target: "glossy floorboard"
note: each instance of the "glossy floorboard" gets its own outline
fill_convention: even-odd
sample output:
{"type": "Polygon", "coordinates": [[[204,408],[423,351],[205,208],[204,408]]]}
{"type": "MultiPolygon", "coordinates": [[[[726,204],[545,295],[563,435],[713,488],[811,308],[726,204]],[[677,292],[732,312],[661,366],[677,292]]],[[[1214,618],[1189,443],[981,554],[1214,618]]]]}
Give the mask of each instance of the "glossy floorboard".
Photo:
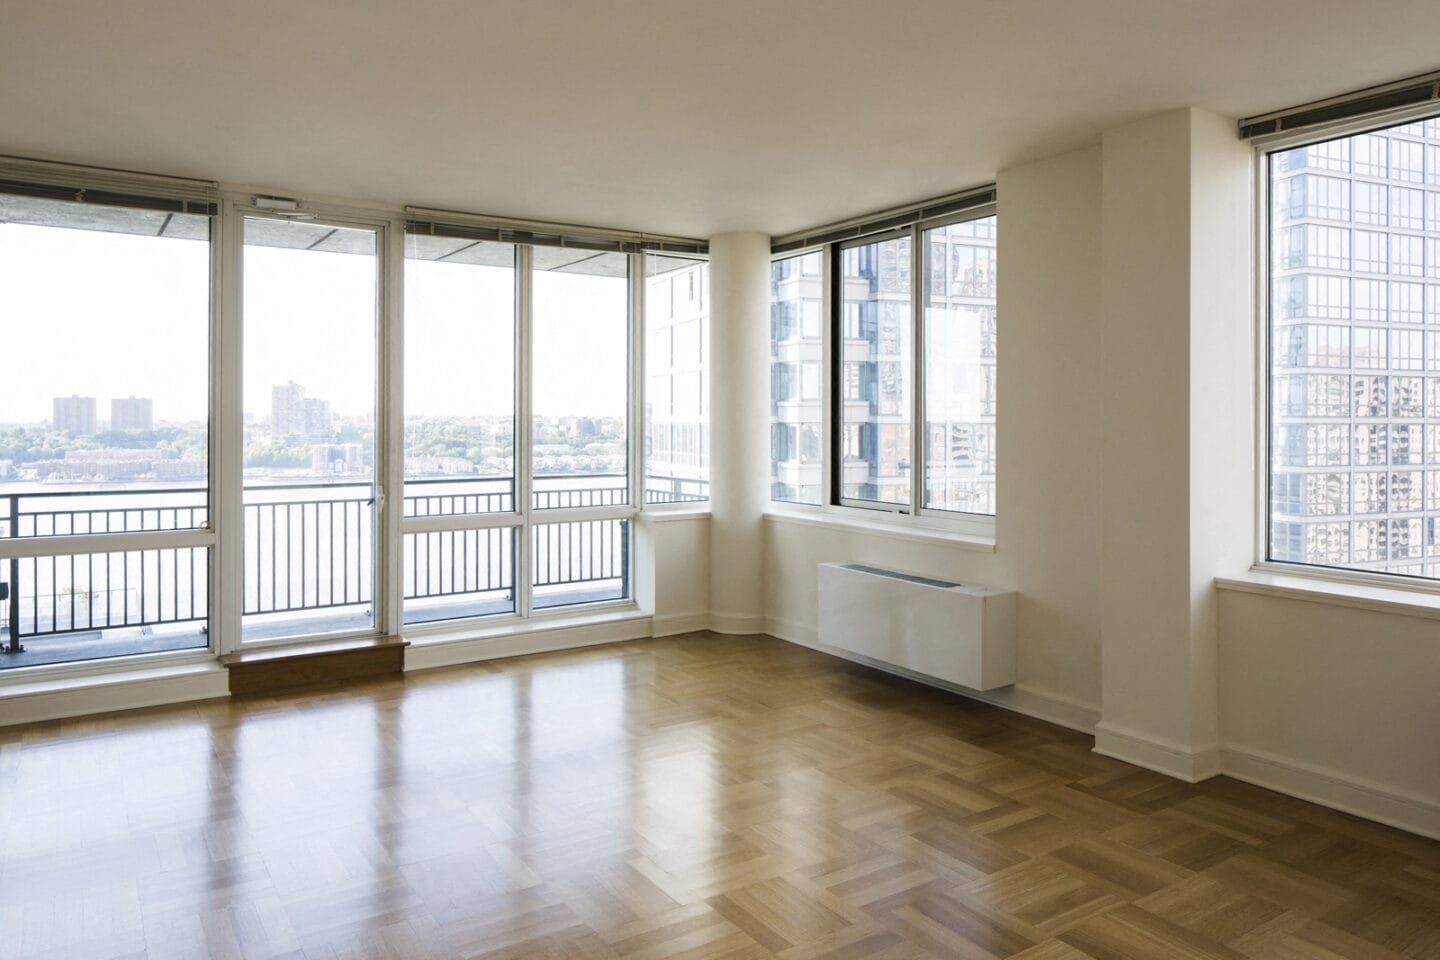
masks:
{"type": "Polygon", "coordinates": [[[0,958],[646,958],[834,960],[1204,958],[1417,960],[1440,957],[1440,845],[1223,778],[1192,787],[1093,754],[1089,738],[771,640],[698,635],[408,675],[340,690],[0,729],[0,958]]]}

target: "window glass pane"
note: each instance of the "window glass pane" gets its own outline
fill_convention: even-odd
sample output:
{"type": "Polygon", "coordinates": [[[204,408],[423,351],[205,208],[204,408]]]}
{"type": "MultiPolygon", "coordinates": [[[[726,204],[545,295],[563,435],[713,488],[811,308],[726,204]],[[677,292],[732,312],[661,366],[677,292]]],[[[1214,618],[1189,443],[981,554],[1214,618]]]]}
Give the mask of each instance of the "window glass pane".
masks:
{"type": "Polygon", "coordinates": [[[618,253],[596,253],[564,248],[534,247],[532,354],[532,434],[533,506],[538,509],[627,504],[628,303],[629,257],[618,253]]]}
{"type": "Polygon", "coordinates": [[[708,500],[708,406],[703,395],[709,380],[703,376],[708,369],[708,262],[647,254],[645,261],[646,418],[645,443],[645,502],[650,503],[694,502],[708,500]]]}
{"type": "Polygon", "coordinates": [[[1431,283],[1440,233],[1427,166],[1440,144],[1440,124],[1410,124],[1270,155],[1271,204],[1271,363],[1269,556],[1272,560],[1433,578],[1440,577],[1440,475],[1421,468],[1440,461],[1440,334],[1430,329],[1440,318],[1431,283]]]}
{"type": "MultiPolygon", "coordinates": [[[[208,458],[211,223],[209,217],[0,194],[0,344],[8,361],[0,378],[0,537],[15,538],[196,529],[208,526],[208,458]]],[[[171,549],[33,557],[0,562],[0,576],[11,599],[0,604],[0,646],[25,650],[0,655],[0,669],[207,646],[208,550],[171,549]]]]}
{"type": "Polygon", "coordinates": [[[925,390],[925,504],[926,508],[992,515],[995,510],[996,314],[996,220],[993,216],[925,231],[924,237],[927,277],[924,314],[925,390]]]}
{"type": "Polygon", "coordinates": [[[405,396],[405,517],[514,511],[515,418],[515,247],[508,244],[413,235],[406,237],[404,328],[405,396]]]}
{"type": "Polygon", "coordinates": [[[404,623],[417,623],[514,612],[514,552],[515,530],[507,528],[404,533],[402,537],[402,588],[404,604],[404,623]]]}
{"type": "Polygon", "coordinates": [[[907,236],[841,249],[841,357],[843,390],[840,407],[840,426],[843,439],[840,482],[842,498],[905,505],[910,504],[912,390],[911,239],[907,236]]]}
{"type": "Polygon", "coordinates": [[[774,261],[771,267],[771,327],[770,350],[771,378],[771,494],[773,500],[815,504],[821,503],[823,471],[821,456],[822,405],[821,374],[823,367],[822,309],[823,305],[822,253],[816,252],[774,261]]]}
{"type": "Polygon", "coordinates": [[[627,520],[608,519],[549,524],[538,524],[532,527],[532,607],[537,609],[591,602],[622,599],[629,595],[630,524],[627,520]]]}
{"type": "Polygon", "coordinates": [[[0,653],[0,671],[11,668],[207,647],[209,549],[191,547],[170,547],[104,553],[26,557],[0,562],[0,583],[5,585],[9,600],[0,606],[0,622],[6,624],[0,642],[9,650],[12,619],[23,650],[0,653]]]}
{"type": "MultiPolygon", "coordinates": [[[[6,318],[2,348],[9,360],[0,379],[0,497],[19,497],[17,537],[206,526],[209,396],[210,221],[208,217],[83,204],[0,194],[0,317],[6,318]],[[49,498],[43,511],[25,497],[43,489],[49,498]]],[[[10,501],[0,499],[0,521],[10,517],[10,501]]]]}
{"type": "Polygon", "coordinates": [[[374,626],[375,453],[377,326],[377,236],[375,231],[309,222],[247,218],[244,229],[243,274],[244,555],[242,640],[255,640],[368,629],[374,626]]]}

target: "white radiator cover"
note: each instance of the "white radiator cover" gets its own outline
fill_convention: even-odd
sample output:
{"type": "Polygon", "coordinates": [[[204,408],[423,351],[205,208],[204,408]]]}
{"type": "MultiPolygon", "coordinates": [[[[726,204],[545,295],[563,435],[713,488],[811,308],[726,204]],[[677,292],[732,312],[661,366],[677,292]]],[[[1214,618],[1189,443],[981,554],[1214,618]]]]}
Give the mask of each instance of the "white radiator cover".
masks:
{"type": "Polygon", "coordinates": [[[1015,683],[1015,592],[973,584],[960,584],[848,562],[819,564],[819,639],[822,644],[972,689],[987,690],[1015,683]]]}

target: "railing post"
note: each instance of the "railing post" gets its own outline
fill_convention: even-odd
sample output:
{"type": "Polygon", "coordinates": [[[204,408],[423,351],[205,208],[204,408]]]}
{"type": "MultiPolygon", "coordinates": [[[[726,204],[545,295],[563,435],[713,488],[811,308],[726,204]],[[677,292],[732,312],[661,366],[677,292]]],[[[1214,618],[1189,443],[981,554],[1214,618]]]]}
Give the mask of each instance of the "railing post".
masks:
{"type": "MultiPolygon", "coordinates": [[[[18,557],[12,557],[9,563],[9,591],[8,618],[9,640],[5,652],[11,654],[18,654],[24,652],[24,648],[21,644],[19,635],[20,619],[20,592],[19,587],[20,561],[18,557]]],[[[18,497],[12,495],[9,499],[9,533],[11,538],[19,537],[19,506],[18,497]]]]}
{"type": "Polygon", "coordinates": [[[622,584],[622,593],[626,598],[630,598],[630,537],[631,521],[622,520],[620,524],[622,542],[621,546],[622,584]]]}

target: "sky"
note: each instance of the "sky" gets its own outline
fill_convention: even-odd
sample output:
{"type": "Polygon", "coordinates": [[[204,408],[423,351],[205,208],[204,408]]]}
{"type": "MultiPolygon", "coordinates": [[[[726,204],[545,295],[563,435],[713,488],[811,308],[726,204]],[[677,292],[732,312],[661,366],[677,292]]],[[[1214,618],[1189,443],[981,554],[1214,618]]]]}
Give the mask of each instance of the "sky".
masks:
{"type": "MultiPolygon", "coordinates": [[[[204,420],[207,404],[209,245],[199,241],[0,223],[0,350],[9,360],[0,379],[0,423],[49,422],[55,396],[95,396],[99,420],[108,419],[111,397],[152,397],[157,423],[204,420]]],[[[258,419],[269,418],[272,386],[294,380],[340,415],[374,414],[376,362],[375,257],[248,245],[244,258],[244,409],[258,419]]],[[[510,270],[484,266],[406,261],[406,412],[411,415],[479,415],[510,412],[513,393],[513,289],[510,270]]],[[[538,416],[624,416],[626,408],[626,284],[624,279],[540,272],[534,284],[533,409],[538,416]]]]}

